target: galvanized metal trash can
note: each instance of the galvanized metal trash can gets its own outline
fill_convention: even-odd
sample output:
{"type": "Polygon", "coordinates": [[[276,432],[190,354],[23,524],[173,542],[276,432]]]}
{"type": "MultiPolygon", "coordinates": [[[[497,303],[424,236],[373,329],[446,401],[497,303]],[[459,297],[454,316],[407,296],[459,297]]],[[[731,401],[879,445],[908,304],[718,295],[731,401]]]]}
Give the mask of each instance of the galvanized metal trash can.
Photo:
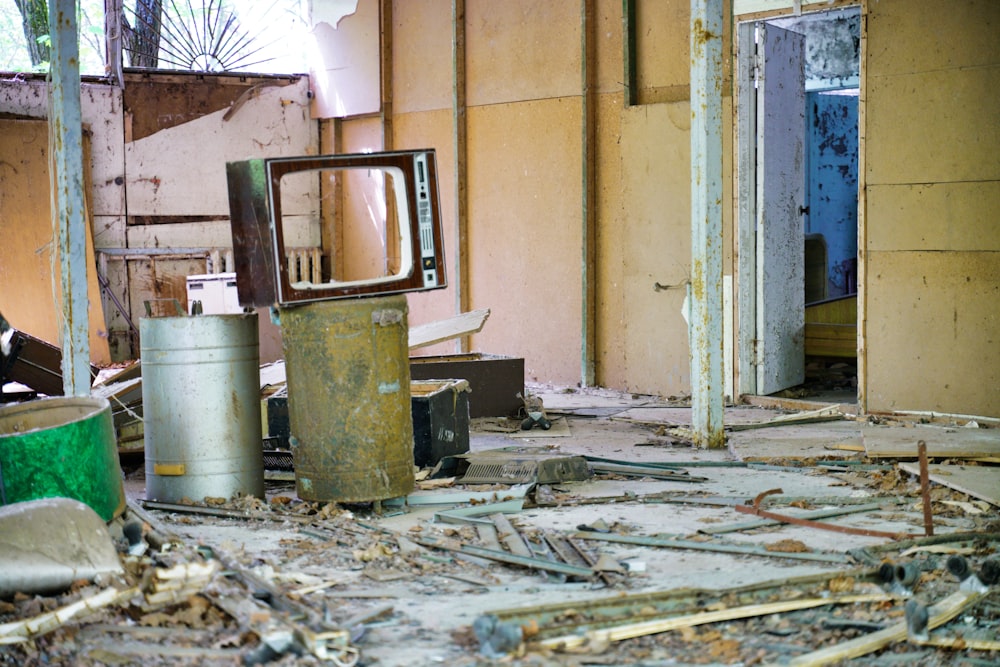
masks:
{"type": "Polygon", "coordinates": [[[306,500],[328,502],[367,502],[406,495],[414,489],[413,434],[409,389],[410,381],[408,350],[407,301],[403,294],[354,300],[321,301],[281,310],[280,315],[288,388],[291,441],[298,497],[306,500]]]}
{"type": "Polygon", "coordinates": [[[80,501],[91,507],[105,522],[124,512],[125,496],[110,406],[108,399],[87,397],[53,397],[0,408],[0,499],[6,504],[51,497],[66,497],[80,501]]]}
{"type": "Polygon", "coordinates": [[[166,502],[179,502],[185,498],[200,501],[206,497],[230,498],[237,494],[264,497],[264,477],[259,392],[259,355],[257,314],[243,314],[145,318],[140,321],[146,484],[146,498],[166,502]]]}

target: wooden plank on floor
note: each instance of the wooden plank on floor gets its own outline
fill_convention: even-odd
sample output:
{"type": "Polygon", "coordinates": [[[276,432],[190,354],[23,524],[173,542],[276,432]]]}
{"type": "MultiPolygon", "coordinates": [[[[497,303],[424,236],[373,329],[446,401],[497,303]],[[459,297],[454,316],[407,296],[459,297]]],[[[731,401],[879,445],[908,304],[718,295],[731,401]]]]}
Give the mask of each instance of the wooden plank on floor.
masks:
{"type": "Polygon", "coordinates": [[[968,458],[1000,456],[1000,429],[986,429],[959,427],[949,428],[933,426],[897,427],[873,426],[867,425],[860,430],[867,455],[872,458],[917,458],[917,444],[921,439],[926,443],[928,458],[968,458]]]}
{"type": "MultiPolygon", "coordinates": [[[[975,466],[930,464],[928,467],[930,480],[942,485],[990,503],[996,506],[1000,506],[1000,467],[988,466],[975,466]]],[[[920,472],[918,462],[904,462],[899,464],[900,468],[919,477],[920,472]]]]}
{"type": "Polygon", "coordinates": [[[490,309],[481,309],[463,313],[454,317],[411,327],[409,331],[409,349],[414,349],[431,345],[478,332],[482,329],[490,313],[490,309]]]}

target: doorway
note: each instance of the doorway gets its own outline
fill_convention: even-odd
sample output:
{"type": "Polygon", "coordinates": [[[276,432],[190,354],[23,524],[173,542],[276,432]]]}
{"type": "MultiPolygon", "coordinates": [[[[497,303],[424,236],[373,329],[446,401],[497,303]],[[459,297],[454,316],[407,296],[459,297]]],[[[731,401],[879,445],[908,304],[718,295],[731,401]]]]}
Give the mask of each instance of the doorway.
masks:
{"type": "Polygon", "coordinates": [[[738,24],[737,35],[737,213],[739,394],[817,394],[839,402],[856,401],[857,388],[858,127],[860,64],[860,7],[845,8],[738,24]]]}

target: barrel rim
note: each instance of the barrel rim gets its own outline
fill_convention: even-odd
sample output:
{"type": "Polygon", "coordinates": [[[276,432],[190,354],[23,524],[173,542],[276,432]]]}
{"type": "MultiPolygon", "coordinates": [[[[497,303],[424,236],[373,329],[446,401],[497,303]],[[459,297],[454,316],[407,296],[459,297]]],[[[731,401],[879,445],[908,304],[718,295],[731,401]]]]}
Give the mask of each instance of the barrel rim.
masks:
{"type": "Polygon", "coordinates": [[[14,417],[22,413],[37,412],[68,407],[92,407],[93,409],[75,418],[22,431],[6,431],[0,430],[0,439],[11,437],[16,437],[61,427],[91,419],[106,411],[110,412],[110,402],[105,397],[81,396],[59,396],[41,398],[12,405],[0,407],[0,426],[7,417],[14,417]]]}

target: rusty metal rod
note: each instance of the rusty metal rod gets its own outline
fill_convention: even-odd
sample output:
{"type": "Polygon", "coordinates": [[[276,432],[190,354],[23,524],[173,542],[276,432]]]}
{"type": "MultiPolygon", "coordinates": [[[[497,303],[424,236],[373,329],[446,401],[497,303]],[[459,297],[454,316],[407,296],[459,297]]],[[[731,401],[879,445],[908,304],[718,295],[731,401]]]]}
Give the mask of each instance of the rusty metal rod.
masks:
{"type": "Polygon", "coordinates": [[[920,483],[924,520],[925,536],[933,536],[933,516],[930,495],[930,485],[928,465],[927,449],[925,441],[921,440],[918,443],[918,450],[920,477],[920,483]]]}
{"type": "Polygon", "coordinates": [[[739,512],[747,514],[753,514],[765,518],[787,523],[848,534],[876,537],[883,537],[896,540],[912,537],[920,537],[920,534],[897,533],[856,528],[834,524],[825,523],[761,510],[760,505],[766,496],[784,493],[781,488],[763,491],[754,498],[752,506],[736,505],[734,509],[739,512]]]}

